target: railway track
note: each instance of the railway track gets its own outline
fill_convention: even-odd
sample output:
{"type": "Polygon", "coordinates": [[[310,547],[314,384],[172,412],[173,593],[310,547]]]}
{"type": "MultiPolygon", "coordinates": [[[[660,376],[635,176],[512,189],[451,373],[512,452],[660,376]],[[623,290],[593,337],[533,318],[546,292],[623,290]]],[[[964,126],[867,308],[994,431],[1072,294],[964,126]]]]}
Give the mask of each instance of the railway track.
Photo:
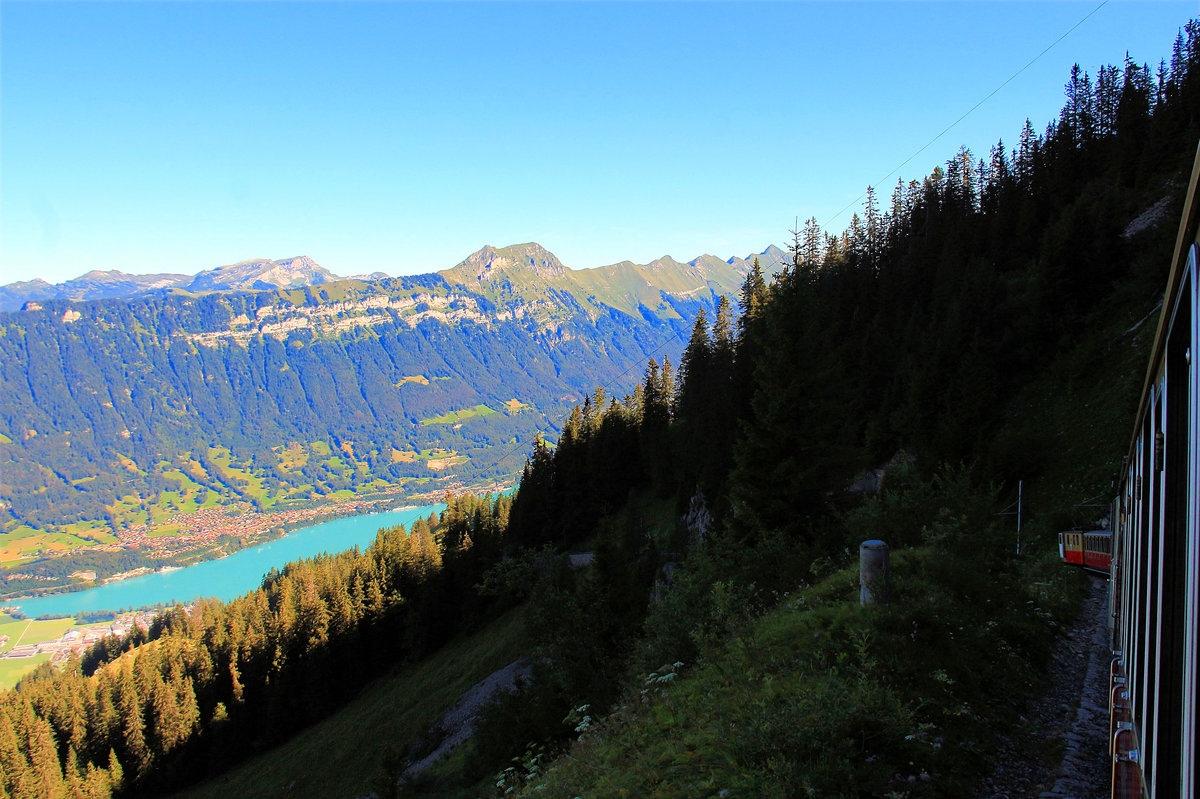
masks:
{"type": "Polygon", "coordinates": [[[1109,653],[1106,618],[1107,578],[1089,574],[1090,590],[1069,632],[1058,641],[1038,695],[1021,710],[1021,728],[1003,738],[991,773],[981,779],[974,793],[975,799],[1066,799],[1109,799],[1109,763],[1106,739],[1108,721],[1107,696],[1109,653]]]}

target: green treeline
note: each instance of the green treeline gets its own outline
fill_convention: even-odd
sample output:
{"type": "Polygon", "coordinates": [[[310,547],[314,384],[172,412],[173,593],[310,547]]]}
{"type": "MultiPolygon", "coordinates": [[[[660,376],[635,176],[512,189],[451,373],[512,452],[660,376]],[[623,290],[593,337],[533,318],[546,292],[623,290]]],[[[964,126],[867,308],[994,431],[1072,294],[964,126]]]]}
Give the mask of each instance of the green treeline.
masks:
{"type": "Polygon", "coordinates": [[[511,502],[508,498],[451,498],[441,517],[416,521],[410,532],[401,527],[382,529],[366,552],[352,551],[293,563],[268,575],[259,589],[229,603],[198,601],[189,616],[181,607],[158,616],[148,632],[137,628],[123,639],[107,638],[61,672],[44,665],[15,690],[0,695],[0,785],[9,797],[103,796],[162,790],[186,784],[275,743],[338,706],[379,673],[432,652],[454,634],[490,621],[506,605],[472,590],[496,558],[511,502]]]}
{"type": "Polygon", "coordinates": [[[50,558],[45,558],[6,569],[0,569],[0,595],[45,589],[48,585],[58,585],[72,574],[79,571],[94,571],[99,579],[140,568],[156,569],[164,565],[164,560],[151,558],[137,551],[125,550],[116,551],[84,550],[50,558]]]}

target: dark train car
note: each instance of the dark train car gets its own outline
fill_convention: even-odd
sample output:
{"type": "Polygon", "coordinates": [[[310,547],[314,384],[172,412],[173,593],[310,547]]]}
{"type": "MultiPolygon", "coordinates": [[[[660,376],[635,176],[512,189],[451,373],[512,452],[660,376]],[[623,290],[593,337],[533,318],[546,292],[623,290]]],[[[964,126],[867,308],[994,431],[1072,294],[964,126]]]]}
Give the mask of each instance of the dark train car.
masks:
{"type": "Polygon", "coordinates": [[[1196,361],[1200,351],[1200,314],[1197,265],[1200,159],[1199,149],[1192,173],[1151,358],[1114,509],[1111,561],[1110,602],[1113,650],[1110,724],[1114,798],[1170,799],[1200,796],[1197,667],[1200,638],[1200,376],[1196,361]]]}

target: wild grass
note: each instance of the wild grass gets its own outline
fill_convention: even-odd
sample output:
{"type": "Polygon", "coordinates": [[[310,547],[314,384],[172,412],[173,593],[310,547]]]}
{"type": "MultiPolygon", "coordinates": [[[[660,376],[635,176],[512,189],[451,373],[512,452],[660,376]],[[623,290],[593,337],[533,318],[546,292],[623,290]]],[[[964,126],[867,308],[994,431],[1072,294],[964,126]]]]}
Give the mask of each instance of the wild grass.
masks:
{"type": "Polygon", "coordinates": [[[0,689],[11,689],[24,677],[43,663],[47,662],[52,658],[48,652],[28,658],[8,659],[0,659],[0,689]]]}

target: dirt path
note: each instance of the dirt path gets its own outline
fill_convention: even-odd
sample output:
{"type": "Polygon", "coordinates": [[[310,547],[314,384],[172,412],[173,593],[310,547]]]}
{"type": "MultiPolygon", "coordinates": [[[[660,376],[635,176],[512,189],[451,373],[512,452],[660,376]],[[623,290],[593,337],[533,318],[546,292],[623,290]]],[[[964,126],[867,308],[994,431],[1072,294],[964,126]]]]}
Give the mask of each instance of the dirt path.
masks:
{"type": "Polygon", "coordinates": [[[32,625],[32,619],[30,619],[22,630],[20,634],[13,643],[12,647],[10,649],[21,645],[21,642],[28,631],[32,625]]]}
{"type": "Polygon", "coordinates": [[[1107,689],[1109,660],[1107,617],[1107,580],[1092,575],[1090,591],[1069,633],[1057,642],[1040,694],[1021,712],[1022,729],[1003,739],[991,774],[982,779],[974,794],[977,799],[1057,798],[1086,799],[1106,799],[1109,795],[1109,771],[1107,751],[1107,689]]]}
{"type": "Polygon", "coordinates": [[[531,672],[531,666],[523,657],[496,671],[476,684],[462,695],[456,704],[441,717],[435,726],[445,733],[436,749],[424,758],[413,763],[405,772],[404,777],[413,777],[422,773],[460,744],[466,741],[472,734],[475,721],[481,709],[500,691],[513,691],[520,680],[526,679],[531,672]]]}

